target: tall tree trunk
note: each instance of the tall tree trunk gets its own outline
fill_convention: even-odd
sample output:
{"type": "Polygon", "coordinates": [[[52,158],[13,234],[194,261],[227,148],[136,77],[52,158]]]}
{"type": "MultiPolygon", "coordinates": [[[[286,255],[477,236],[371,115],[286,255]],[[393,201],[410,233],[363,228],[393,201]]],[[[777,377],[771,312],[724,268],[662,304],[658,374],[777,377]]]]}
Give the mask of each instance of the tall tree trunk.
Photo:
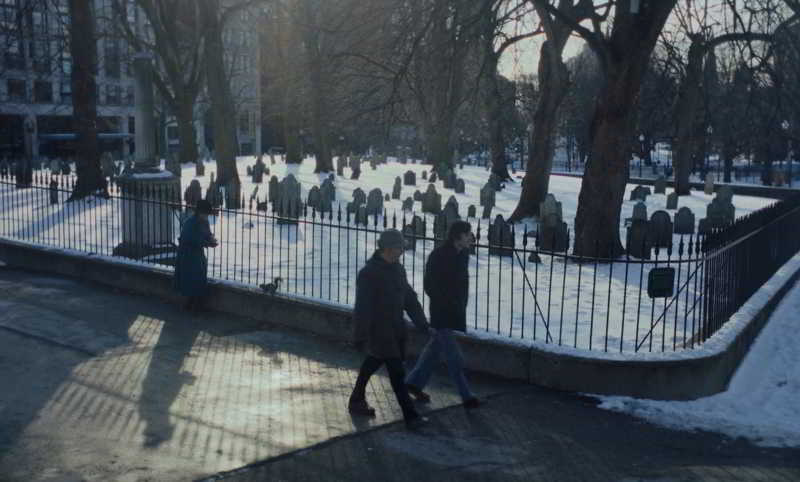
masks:
{"type": "Polygon", "coordinates": [[[97,60],[95,28],[92,6],[90,0],[69,0],[70,22],[70,50],[73,61],[72,66],[71,83],[73,95],[72,100],[74,123],[78,139],[77,148],[76,170],[78,179],[69,200],[80,199],[98,191],[106,192],[106,183],[101,172],[97,134],[97,91],[95,77],[97,60]]]}
{"type": "Polygon", "coordinates": [[[641,4],[638,13],[617,9],[611,34],[608,40],[595,40],[595,48],[600,48],[601,61],[605,69],[607,81],[598,98],[590,129],[591,150],[586,171],[583,177],[575,221],[574,253],[578,255],[615,257],[623,252],[619,230],[620,213],[629,172],[630,140],[632,136],[633,114],[640,89],[642,78],[658,36],[677,0],[661,0],[641,4]]]}
{"type": "Polygon", "coordinates": [[[686,76],[680,88],[676,108],[676,133],[674,145],[675,149],[673,164],[675,171],[675,192],[679,195],[690,195],[689,177],[693,169],[693,155],[695,151],[697,140],[695,136],[698,129],[697,119],[702,93],[701,83],[702,79],[702,61],[705,49],[699,38],[693,38],[689,50],[686,76]]]}
{"type": "Polygon", "coordinates": [[[534,113],[533,124],[534,128],[531,134],[526,173],[524,179],[519,201],[510,219],[516,221],[529,216],[539,216],[539,204],[543,202],[549,190],[549,182],[552,169],[554,150],[554,137],[557,125],[557,112],[568,91],[568,71],[561,59],[561,50],[552,48],[552,42],[548,40],[542,44],[539,62],[539,77],[541,84],[541,93],[534,113]]]}
{"type": "Polygon", "coordinates": [[[180,162],[196,162],[198,157],[198,153],[196,132],[194,126],[194,109],[193,100],[179,94],[176,100],[177,104],[176,107],[177,115],[178,131],[180,143],[180,149],[179,156],[180,162]]]}
{"type": "Polygon", "coordinates": [[[489,82],[489,93],[486,97],[486,106],[488,114],[489,132],[492,172],[501,180],[511,179],[507,166],[506,147],[504,136],[503,108],[505,103],[500,88],[497,71],[497,56],[494,52],[493,43],[488,43],[485,56],[487,65],[486,69],[489,82]]]}
{"type": "Polygon", "coordinates": [[[203,0],[204,6],[206,37],[206,60],[207,83],[211,105],[217,172],[217,181],[219,186],[225,188],[225,206],[229,209],[235,209],[241,206],[240,189],[240,182],[236,165],[236,121],[234,107],[224,64],[222,32],[223,26],[220,21],[219,0],[203,0]]]}

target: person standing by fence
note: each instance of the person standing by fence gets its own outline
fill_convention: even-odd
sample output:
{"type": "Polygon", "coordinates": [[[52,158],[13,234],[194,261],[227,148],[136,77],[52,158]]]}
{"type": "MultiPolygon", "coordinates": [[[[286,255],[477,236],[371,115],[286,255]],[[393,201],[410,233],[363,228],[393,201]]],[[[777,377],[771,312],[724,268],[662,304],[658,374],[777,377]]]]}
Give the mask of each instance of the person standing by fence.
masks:
{"type": "Polygon", "coordinates": [[[201,199],[197,201],[194,214],[183,223],[180,235],[175,270],[174,284],[179,293],[187,298],[184,308],[189,311],[200,311],[207,292],[207,260],[203,248],[217,246],[218,242],[211,232],[208,217],[213,211],[210,202],[201,199]]]}
{"type": "Polygon", "coordinates": [[[386,365],[392,387],[403,414],[407,426],[413,429],[427,421],[418,414],[406,389],[404,368],[405,346],[407,335],[403,311],[407,312],[418,329],[425,332],[430,329],[416,293],[408,283],[405,269],[398,261],[404,250],[403,235],[398,230],[389,229],[381,233],[378,242],[378,249],[359,272],[356,283],[357,287],[354,312],[354,341],[357,348],[366,352],[367,356],[362,364],[348,404],[349,412],[355,415],[374,416],[375,410],[367,404],[365,392],[369,379],[382,365],[386,365]]]}
{"type": "Polygon", "coordinates": [[[479,400],[470,389],[463,370],[463,356],[454,337],[454,331],[466,332],[466,309],[468,298],[468,267],[469,251],[474,242],[470,223],[463,221],[456,221],[450,226],[446,242],[433,250],[427,260],[424,277],[424,288],[430,299],[430,322],[436,333],[423,350],[415,366],[406,379],[407,389],[419,401],[426,402],[430,400],[429,395],[423,391],[441,354],[444,355],[450,376],[457,387],[466,408],[477,408],[480,404],[479,400]]]}

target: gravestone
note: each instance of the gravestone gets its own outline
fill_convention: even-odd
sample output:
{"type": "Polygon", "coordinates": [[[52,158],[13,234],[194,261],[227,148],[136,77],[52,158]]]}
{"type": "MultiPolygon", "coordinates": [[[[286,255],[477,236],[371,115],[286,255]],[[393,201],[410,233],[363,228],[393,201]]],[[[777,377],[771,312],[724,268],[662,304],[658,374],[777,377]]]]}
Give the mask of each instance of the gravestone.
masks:
{"type": "Polygon", "coordinates": [[[632,220],[644,220],[646,221],[648,217],[647,212],[647,206],[644,202],[640,201],[634,206],[632,217],[632,220]]]}
{"type": "Polygon", "coordinates": [[[491,186],[496,191],[498,191],[502,189],[502,183],[500,179],[496,174],[492,173],[489,177],[489,179],[487,183],[487,185],[491,186]]]}
{"type": "Polygon", "coordinates": [[[654,193],[657,194],[665,194],[666,186],[666,181],[665,177],[662,175],[656,179],[654,186],[654,193]]]}
{"type": "Polygon", "coordinates": [[[421,176],[423,180],[427,180],[427,171],[424,171],[423,169],[421,176]]]}
{"type": "Polygon", "coordinates": [[[707,218],[703,218],[698,221],[698,234],[705,235],[710,234],[712,231],[712,225],[707,218]]]}
{"type": "Polygon", "coordinates": [[[489,250],[489,255],[508,256],[514,255],[512,249],[514,245],[514,241],[510,226],[499,213],[495,218],[494,222],[490,225],[488,230],[489,250]]]}
{"type": "Polygon", "coordinates": [[[356,188],[352,193],[353,202],[357,205],[365,204],[366,202],[366,195],[362,189],[360,188],[356,188]]]}
{"type": "Polygon", "coordinates": [[[405,211],[412,211],[413,209],[414,200],[410,197],[408,197],[403,201],[402,206],[402,210],[405,211]]]}
{"type": "Polygon", "coordinates": [[[480,190],[480,205],[486,207],[494,207],[495,203],[495,196],[496,190],[488,183],[480,190]]]}
{"type": "Polygon", "coordinates": [[[246,166],[246,175],[248,176],[252,176],[252,170],[251,166],[246,166]]]}
{"type": "Polygon", "coordinates": [[[457,215],[459,211],[459,205],[455,197],[456,196],[451,195],[448,199],[448,200],[445,204],[445,209],[449,206],[451,206],[454,210],[457,215]]]}
{"type": "Polygon", "coordinates": [[[725,201],[719,197],[715,197],[707,207],[706,218],[710,224],[710,228],[722,228],[733,223],[735,219],[735,207],[730,203],[725,201]]]}
{"type": "Polygon", "coordinates": [[[547,194],[544,201],[540,204],[539,211],[539,216],[541,220],[545,220],[549,215],[555,215],[558,222],[563,221],[562,207],[562,203],[558,202],[553,194],[547,194]]]}
{"type": "Polygon", "coordinates": [[[343,156],[339,156],[337,159],[337,164],[336,171],[338,176],[343,177],[344,175],[344,168],[346,165],[346,160],[343,156]]]}
{"type": "Polygon", "coordinates": [[[184,200],[187,205],[191,206],[195,206],[198,201],[202,198],[202,187],[197,179],[193,179],[187,188],[184,193],[184,200]]]}
{"type": "Polygon", "coordinates": [[[384,200],[382,191],[376,187],[368,193],[366,204],[366,210],[368,215],[376,216],[383,213],[383,204],[384,200]]]}
{"type": "Polygon", "coordinates": [[[669,215],[666,211],[660,210],[653,213],[648,224],[648,235],[650,242],[653,247],[666,248],[670,247],[672,243],[673,225],[669,215]]]}
{"type": "Polygon", "coordinates": [[[677,209],[678,200],[678,196],[676,192],[673,191],[673,192],[668,195],[667,196],[666,209],[669,210],[673,210],[677,209]]]}
{"type": "Polygon", "coordinates": [[[401,181],[400,177],[396,177],[392,192],[392,196],[391,194],[392,199],[400,199],[401,193],[401,181]]]}
{"type": "MultiPolygon", "coordinates": [[[[387,192],[384,196],[384,200],[385,202],[389,202],[391,199],[390,195],[387,192]]],[[[399,200],[399,195],[398,198],[399,200]]]]}
{"type": "Polygon", "coordinates": [[[454,171],[450,170],[443,177],[443,187],[449,189],[454,189],[457,179],[457,177],[454,171]]]}
{"type": "MultiPolygon", "coordinates": [[[[280,185],[277,176],[272,175],[270,179],[268,186],[268,202],[273,203],[279,198],[280,185]]],[[[276,207],[273,205],[273,211],[276,207]]]]}
{"type": "Polygon", "coordinates": [[[363,205],[359,205],[355,211],[355,221],[354,219],[355,224],[368,225],[368,219],[367,208],[363,205]]]}
{"type": "Polygon", "coordinates": [[[695,230],[695,217],[693,213],[689,208],[684,206],[679,209],[675,216],[674,225],[674,233],[676,234],[687,235],[694,234],[695,230]]]}
{"type": "Polygon", "coordinates": [[[302,206],[301,195],[301,186],[292,173],[289,173],[280,183],[278,198],[276,202],[278,207],[277,212],[279,217],[278,224],[296,224],[300,214],[302,206]]]}
{"type": "Polygon", "coordinates": [[[437,215],[441,212],[441,195],[437,193],[435,185],[429,184],[428,188],[423,195],[422,204],[422,211],[437,215]]]}
{"type": "Polygon", "coordinates": [[[418,190],[416,190],[413,195],[413,200],[417,202],[421,202],[423,199],[423,194],[418,190]]]}
{"type": "Polygon", "coordinates": [[[483,207],[481,219],[490,219],[491,217],[492,207],[494,206],[488,205],[484,206],[483,207]]]}
{"type": "Polygon", "coordinates": [[[631,225],[627,228],[626,243],[626,248],[629,255],[641,259],[650,259],[651,246],[648,234],[649,229],[647,220],[638,219],[634,219],[631,225]]]}
{"type": "Polygon", "coordinates": [[[404,175],[403,180],[403,184],[409,186],[415,186],[416,184],[416,175],[413,171],[409,170],[404,175]]]}
{"type": "Polygon", "coordinates": [[[377,161],[375,157],[371,157],[369,160],[369,163],[372,170],[376,170],[377,166],[377,161]]]}
{"type": "Polygon", "coordinates": [[[202,159],[198,159],[196,163],[195,164],[195,173],[196,177],[203,177],[205,174],[205,165],[202,159]]]}
{"type": "Polygon", "coordinates": [[[455,188],[454,188],[456,193],[463,194],[465,193],[465,180],[458,178],[455,184],[455,188]]]}
{"type": "Polygon", "coordinates": [[[554,252],[566,252],[569,245],[569,233],[567,223],[563,222],[560,216],[554,212],[547,213],[541,223],[536,237],[537,245],[540,250],[554,252]]]}
{"type": "Polygon", "coordinates": [[[732,188],[726,185],[722,186],[718,189],[716,197],[718,198],[726,204],[732,204],[733,195],[734,195],[732,188]]]}
{"type": "Polygon", "coordinates": [[[426,233],[426,226],[424,220],[419,216],[413,216],[412,220],[410,224],[414,232],[417,237],[425,237],[426,233]]]}
{"type": "Polygon", "coordinates": [[[476,216],[476,208],[474,205],[470,205],[468,208],[467,215],[468,218],[475,218],[476,216]]]}
{"type": "Polygon", "coordinates": [[[445,241],[447,234],[447,217],[443,214],[439,214],[434,217],[433,228],[434,242],[434,246],[437,247],[441,245],[445,241]]]}
{"type": "Polygon", "coordinates": [[[336,198],[335,190],[335,186],[333,182],[330,178],[326,178],[321,184],[320,189],[322,199],[326,199],[330,202],[334,201],[336,198]]]}
{"type": "Polygon", "coordinates": [[[217,208],[221,206],[222,201],[222,197],[218,186],[216,182],[212,176],[212,181],[210,182],[208,187],[206,191],[205,198],[213,207],[217,208]]]}
{"type": "Polygon", "coordinates": [[[428,179],[429,183],[434,183],[438,181],[437,175],[435,171],[432,171],[428,179]]]}
{"type": "Polygon", "coordinates": [[[307,206],[316,210],[319,210],[320,203],[321,199],[321,195],[319,187],[313,186],[309,191],[307,198],[307,206]]]}
{"type": "Polygon", "coordinates": [[[635,188],[631,192],[629,200],[633,201],[637,200],[646,201],[646,199],[651,193],[649,188],[644,186],[639,185],[635,188]]]}
{"type": "Polygon", "coordinates": [[[714,177],[713,173],[708,173],[706,174],[704,187],[704,193],[708,195],[712,195],[714,192],[714,177]]]}
{"type": "Polygon", "coordinates": [[[350,163],[351,171],[351,180],[355,180],[359,179],[361,172],[361,167],[360,160],[357,158],[353,158],[350,163]]]}

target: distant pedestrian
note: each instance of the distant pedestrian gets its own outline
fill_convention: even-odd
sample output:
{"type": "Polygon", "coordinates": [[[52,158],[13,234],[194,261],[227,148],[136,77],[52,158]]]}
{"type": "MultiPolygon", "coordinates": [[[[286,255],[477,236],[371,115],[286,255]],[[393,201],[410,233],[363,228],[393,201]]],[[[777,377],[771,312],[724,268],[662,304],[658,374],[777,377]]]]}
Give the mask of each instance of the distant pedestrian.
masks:
{"type": "Polygon", "coordinates": [[[427,421],[418,414],[408,393],[404,381],[405,377],[404,362],[407,333],[402,311],[407,313],[418,329],[426,332],[430,329],[416,293],[408,283],[405,268],[398,262],[404,247],[403,235],[397,230],[389,229],[381,233],[378,242],[378,249],[358,273],[354,317],[354,340],[357,347],[366,352],[367,356],[360,369],[348,406],[351,414],[372,416],[376,413],[366,400],[365,391],[369,379],[382,365],[386,365],[392,387],[403,414],[407,426],[413,429],[427,421]]]}
{"type": "Polygon", "coordinates": [[[466,408],[477,408],[480,404],[479,400],[470,389],[463,370],[463,356],[454,337],[454,331],[466,332],[466,309],[468,298],[468,264],[469,252],[474,242],[470,223],[463,221],[455,221],[449,229],[447,241],[432,251],[427,260],[424,277],[424,288],[430,299],[430,321],[435,333],[422,352],[415,366],[406,379],[407,389],[417,400],[425,402],[430,400],[429,395],[423,391],[441,355],[444,355],[450,376],[457,387],[466,408]]]}
{"type": "Polygon", "coordinates": [[[183,223],[180,236],[175,271],[174,285],[182,296],[188,297],[184,306],[189,311],[199,311],[207,293],[207,260],[203,248],[217,246],[218,242],[211,232],[207,216],[213,212],[210,202],[201,199],[197,202],[194,214],[183,223]]]}

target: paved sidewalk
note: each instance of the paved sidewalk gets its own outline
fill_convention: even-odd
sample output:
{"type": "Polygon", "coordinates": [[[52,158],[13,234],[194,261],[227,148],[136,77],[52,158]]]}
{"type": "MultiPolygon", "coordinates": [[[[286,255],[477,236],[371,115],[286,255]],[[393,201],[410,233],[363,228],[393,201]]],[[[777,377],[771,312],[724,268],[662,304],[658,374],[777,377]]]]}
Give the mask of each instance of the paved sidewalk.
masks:
{"type": "Polygon", "coordinates": [[[683,433],[658,428],[625,415],[598,410],[590,398],[477,377],[474,389],[490,401],[481,409],[467,413],[443,375],[436,376],[432,384],[431,424],[418,433],[406,432],[385,373],[373,379],[368,396],[379,412],[373,420],[352,419],[346,412],[346,403],[361,357],[349,347],[303,334],[277,330],[265,323],[214,313],[192,317],[163,302],[62,278],[0,269],[0,481],[67,481],[302,480],[655,480],[800,480],[800,450],[765,450],[712,434],[683,433]]]}

